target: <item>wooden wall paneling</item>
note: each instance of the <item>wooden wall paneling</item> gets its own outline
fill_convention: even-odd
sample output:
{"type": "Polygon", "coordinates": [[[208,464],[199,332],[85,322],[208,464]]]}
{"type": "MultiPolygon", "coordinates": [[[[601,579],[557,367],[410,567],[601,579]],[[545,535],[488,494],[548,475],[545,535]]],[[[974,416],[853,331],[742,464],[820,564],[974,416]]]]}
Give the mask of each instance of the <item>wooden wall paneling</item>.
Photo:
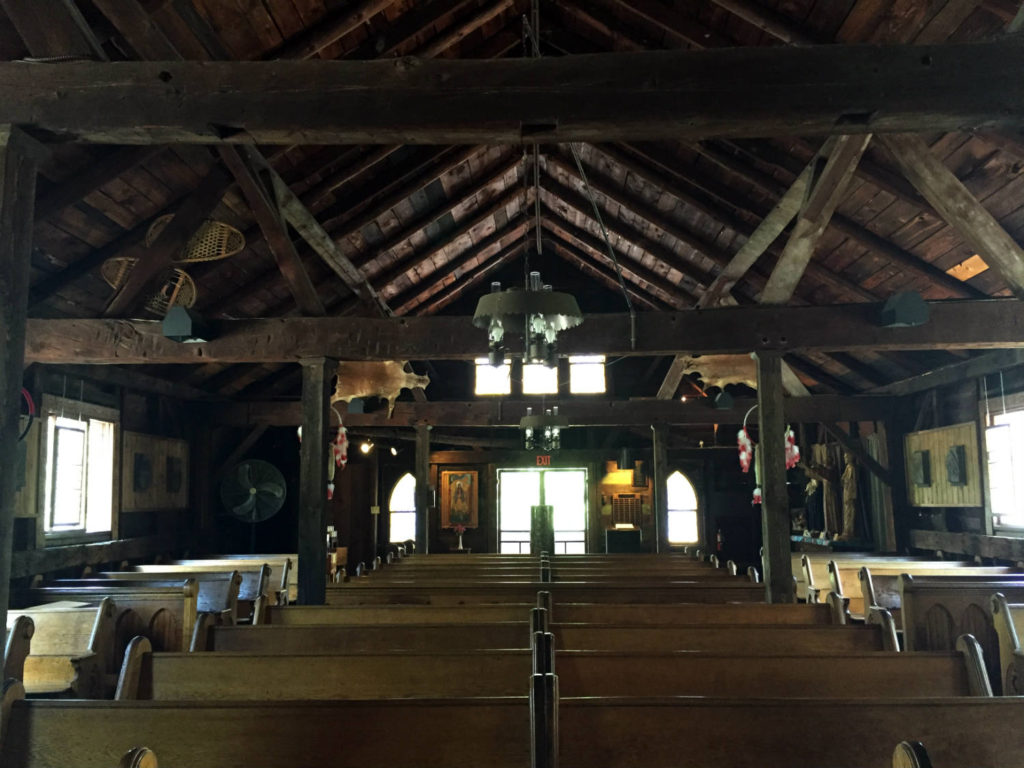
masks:
{"type": "Polygon", "coordinates": [[[980,453],[977,423],[973,421],[950,426],[910,433],[905,438],[906,470],[909,503],[916,507],[979,507],[983,505],[980,453]],[[946,457],[949,450],[958,444],[965,447],[967,473],[967,485],[952,486],[947,479],[946,457]],[[919,451],[929,451],[931,468],[931,484],[927,486],[915,486],[911,473],[911,465],[914,454],[919,451]]]}
{"type": "Polygon", "coordinates": [[[189,503],[190,468],[189,463],[189,445],[185,440],[160,437],[126,430],[122,432],[121,489],[121,512],[151,511],[188,508],[189,503]],[[136,489],[136,456],[143,456],[148,460],[151,471],[150,481],[147,487],[136,489]],[[169,460],[180,462],[181,480],[174,492],[169,489],[169,460]]]}
{"type": "Polygon", "coordinates": [[[44,427],[42,422],[37,419],[31,427],[23,442],[25,456],[23,484],[20,488],[15,483],[14,514],[15,518],[35,518],[38,513],[38,503],[39,497],[38,478],[41,466],[39,453],[40,447],[40,434],[44,427]]]}

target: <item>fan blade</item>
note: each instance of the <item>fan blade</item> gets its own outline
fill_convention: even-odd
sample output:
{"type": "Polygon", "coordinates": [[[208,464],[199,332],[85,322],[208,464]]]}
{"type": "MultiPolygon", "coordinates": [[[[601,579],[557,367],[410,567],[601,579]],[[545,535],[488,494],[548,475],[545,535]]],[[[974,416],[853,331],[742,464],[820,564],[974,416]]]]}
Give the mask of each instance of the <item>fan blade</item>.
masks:
{"type": "Polygon", "coordinates": [[[256,494],[251,494],[247,500],[241,504],[236,506],[232,509],[232,513],[240,517],[244,516],[253,510],[256,504],[256,494]]]}
{"type": "Polygon", "coordinates": [[[253,487],[251,479],[251,471],[249,462],[245,462],[238,467],[238,482],[243,488],[247,490],[253,487]]]}
{"type": "Polygon", "coordinates": [[[261,493],[268,493],[278,498],[284,498],[284,489],[279,484],[273,483],[264,483],[256,486],[257,491],[261,493]]]}

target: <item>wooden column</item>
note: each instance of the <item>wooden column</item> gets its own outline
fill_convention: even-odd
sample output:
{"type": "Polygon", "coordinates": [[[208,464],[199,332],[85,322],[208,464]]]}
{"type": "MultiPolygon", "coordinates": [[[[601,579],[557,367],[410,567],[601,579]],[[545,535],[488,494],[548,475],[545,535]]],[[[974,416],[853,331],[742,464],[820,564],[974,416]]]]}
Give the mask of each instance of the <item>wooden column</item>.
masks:
{"type": "Polygon", "coordinates": [[[786,424],[784,411],[781,355],[774,352],[756,353],[758,394],[759,440],[761,462],[762,522],[764,557],[764,579],[768,602],[793,602],[794,596],[790,550],[790,517],[786,477],[784,437],[786,424]]]}
{"type": "Polygon", "coordinates": [[[417,425],[415,429],[416,433],[415,449],[416,511],[416,552],[426,555],[429,551],[429,511],[432,499],[430,484],[430,425],[417,425]]]}
{"type": "Polygon", "coordinates": [[[656,424],[651,427],[652,431],[653,457],[652,480],[654,491],[654,519],[655,553],[661,553],[664,544],[667,550],[667,515],[668,511],[667,498],[667,481],[668,469],[667,448],[668,426],[664,424],[656,424]]]}
{"type": "Polygon", "coordinates": [[[311,358],[302,361],[302,438],[300,472],[298,537],[299,574],[298,583],[298,603],[306,605],[320,605],[326,602],[326,521],[327,463],[330,385],[337,363],[326,358],[311,358]]]}
{"type": "Polygon", "coordinates": [[[32,147],[31,140],[10,126],[0,126],[0,626],[5,626],[9,601],[13,538],[14,502],[17,481],[19,420],[24,354],[27,304],[36,174],[36,160],[28,150],[32,147]]]}

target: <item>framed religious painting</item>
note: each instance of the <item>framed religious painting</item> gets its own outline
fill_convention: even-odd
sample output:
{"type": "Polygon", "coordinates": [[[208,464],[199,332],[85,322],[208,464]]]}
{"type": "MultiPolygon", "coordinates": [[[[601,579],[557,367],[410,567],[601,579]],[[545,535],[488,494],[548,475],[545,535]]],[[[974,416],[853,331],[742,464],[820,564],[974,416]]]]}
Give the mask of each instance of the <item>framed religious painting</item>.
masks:
{"type": "Polygon", "coordinates": [[[441,500],[441,527],[447,529],[460,525],[470,528],[478,528],[478,506],[479,502],[478,471],[442,471],[440,478],[441,500]]]}

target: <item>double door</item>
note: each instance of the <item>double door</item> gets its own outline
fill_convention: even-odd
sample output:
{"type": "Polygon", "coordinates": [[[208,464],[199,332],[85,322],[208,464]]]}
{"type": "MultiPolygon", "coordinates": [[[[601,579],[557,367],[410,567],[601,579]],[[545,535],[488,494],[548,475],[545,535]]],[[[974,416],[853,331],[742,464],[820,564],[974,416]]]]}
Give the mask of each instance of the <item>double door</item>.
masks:
{"type": "Polygon", "coordinates": [[[542,549],[557,554],[584,554],[586,549],[587,507],[587,474],[585,469],[498,469],[499,530],[499,551],[503,554],[538,554],[542,549]]]}

